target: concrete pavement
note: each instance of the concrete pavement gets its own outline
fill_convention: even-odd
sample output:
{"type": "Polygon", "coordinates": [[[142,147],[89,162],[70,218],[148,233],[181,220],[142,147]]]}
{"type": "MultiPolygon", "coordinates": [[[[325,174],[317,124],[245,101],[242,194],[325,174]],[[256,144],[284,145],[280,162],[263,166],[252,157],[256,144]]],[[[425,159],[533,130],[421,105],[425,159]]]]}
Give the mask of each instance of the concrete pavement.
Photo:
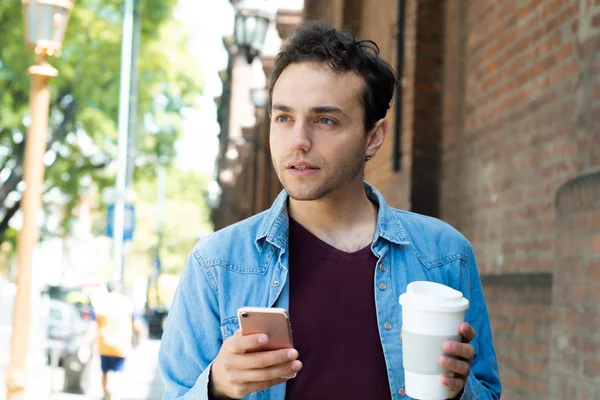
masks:
{"type": "MultiPolygon", "coordinates": [[[[47,316],[47,307],[39,295],[32,294],[32,303],[27,379],[26,400],[69,400],[98,399],[102,398],[100,365],[99,358],[95,358],[90,366],[90,387],[88,395],[78,395],[62,393],[64,374],[62,368],[52,368],[46,364],[45,348],[47,316]]],[[[120,387],[119,398],[123,400],[158,400],[162,398],[163,388],[162,381],[159,375],[157,365],[157,359],[160,341],[156,340],[147,340],[136,347],[126,363],[124,372],[115,376],[120,387]]],[[[6,400],[6,371],[10,356],[10,340],[12,333],[12,314],[16,289],[15,285],[0,278],[0,400],[6,400]]]]}
{"type": "MultiPolygon", "coordinates": [[[[116,397],[121,400],[161,400],[163,392],[163,384],[158,372],[157,359],[160,342],[156,340],[149,340],[139,345],[128,359],[123,372],[114,376],[109,376],[109,384],[113,385],[112,389],[116,397]]],[[[61,392],[64,377],[62,368],[54,369],[46,365],[33,366],[28,373],[28,384],[25,398],[33,400],[91,400],[102,399],[101,378],[99,359],[95,358],[92,362],[91,368],[89,393],[85,395],[70,394],[61,392]]],[[[0,399],[5,399],[6,394],[4,370],[0,370],[0,399]]]]}

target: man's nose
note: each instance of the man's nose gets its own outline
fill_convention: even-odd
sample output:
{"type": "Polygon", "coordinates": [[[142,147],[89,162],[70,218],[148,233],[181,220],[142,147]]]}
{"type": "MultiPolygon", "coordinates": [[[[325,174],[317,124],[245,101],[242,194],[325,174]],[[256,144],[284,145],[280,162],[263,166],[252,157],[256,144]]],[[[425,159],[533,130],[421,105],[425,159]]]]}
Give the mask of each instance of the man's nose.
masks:
{"type": "Polygon", "coordinates": [[[312,134],[310,125],[305,121],[300,120],[295,123],[291,133],[290,142],[289,146],[291,151],[298,152],[298,151],[305,152],[309,152],[311,148],[312,144],[311,138],[312,134]]]}

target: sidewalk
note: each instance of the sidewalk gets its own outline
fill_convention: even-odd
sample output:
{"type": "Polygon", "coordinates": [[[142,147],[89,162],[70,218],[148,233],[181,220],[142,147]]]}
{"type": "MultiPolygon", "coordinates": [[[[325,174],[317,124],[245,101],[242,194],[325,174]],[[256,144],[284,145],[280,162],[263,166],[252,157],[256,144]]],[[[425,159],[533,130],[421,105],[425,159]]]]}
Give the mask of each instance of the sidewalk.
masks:
{"type": "MultiPolygon", "coordinates": [[[[161,400],[163,392],[162,381],[158,372],[158,363],[157,359],[160,341],[154,340],[149,340],[138,346],[126,362],[125,369],[118,377],[119,392],[115,392],[120,400],[161,400]]],[[[36,365],[30,369],[25,400],[97,400],[102,399],[101,374],[98,359],[93,361],[94,373],[90,376],[91,382],[90,393],[86,395],[69,394],[60,392],[63,382],[62,369],[58,368],[53,372],[49,366],[43,365],[36,365]],[[51,393],[51,386],[55,392],[51,393]]],[[[6,395],[5,382],[5,370],[0,369],[0,400],[4,400],[6,395]]]]}

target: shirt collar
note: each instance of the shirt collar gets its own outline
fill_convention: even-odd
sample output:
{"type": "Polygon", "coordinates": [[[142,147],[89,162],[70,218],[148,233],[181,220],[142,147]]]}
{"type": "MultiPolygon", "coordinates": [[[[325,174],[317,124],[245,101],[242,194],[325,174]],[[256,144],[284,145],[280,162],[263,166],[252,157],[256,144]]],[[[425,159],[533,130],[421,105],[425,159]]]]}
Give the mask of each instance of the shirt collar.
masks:
{"type": "MultiPolygon", "coordinates": [[[[256,246],[260,250],[265,241],[279,248],[285,248],[288,238],[289,222],[287,206],[288,195],[286,191],[282,190],[263,219],[258,231],[255,241],[256,246]]],[[[364,182],[365,190],[366,194],[370,201],[378,205],[377,227],[373,242],[377,242],[380,237],[393,243],[402,244],[410,244],[405,231],[402,226],[401,222],[394,212],[387,204],[382,194],[370,184],[364,182]]]]}

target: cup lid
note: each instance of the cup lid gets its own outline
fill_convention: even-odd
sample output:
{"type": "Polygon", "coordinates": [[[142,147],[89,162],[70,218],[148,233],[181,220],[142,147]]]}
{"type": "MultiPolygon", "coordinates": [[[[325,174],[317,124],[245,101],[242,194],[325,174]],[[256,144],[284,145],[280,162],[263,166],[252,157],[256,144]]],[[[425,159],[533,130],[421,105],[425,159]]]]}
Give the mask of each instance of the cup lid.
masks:
{"type": "Polygon", "coordinates": [[[468,299],[464,298],[461,292],[445,285],[433,282],[425,281],[416,281],[408,284],[406,293],[401,295],[399,301],[401,305],[424,311],[455,312],[466,311],[469,307],[469,303],[468,299]]]}

